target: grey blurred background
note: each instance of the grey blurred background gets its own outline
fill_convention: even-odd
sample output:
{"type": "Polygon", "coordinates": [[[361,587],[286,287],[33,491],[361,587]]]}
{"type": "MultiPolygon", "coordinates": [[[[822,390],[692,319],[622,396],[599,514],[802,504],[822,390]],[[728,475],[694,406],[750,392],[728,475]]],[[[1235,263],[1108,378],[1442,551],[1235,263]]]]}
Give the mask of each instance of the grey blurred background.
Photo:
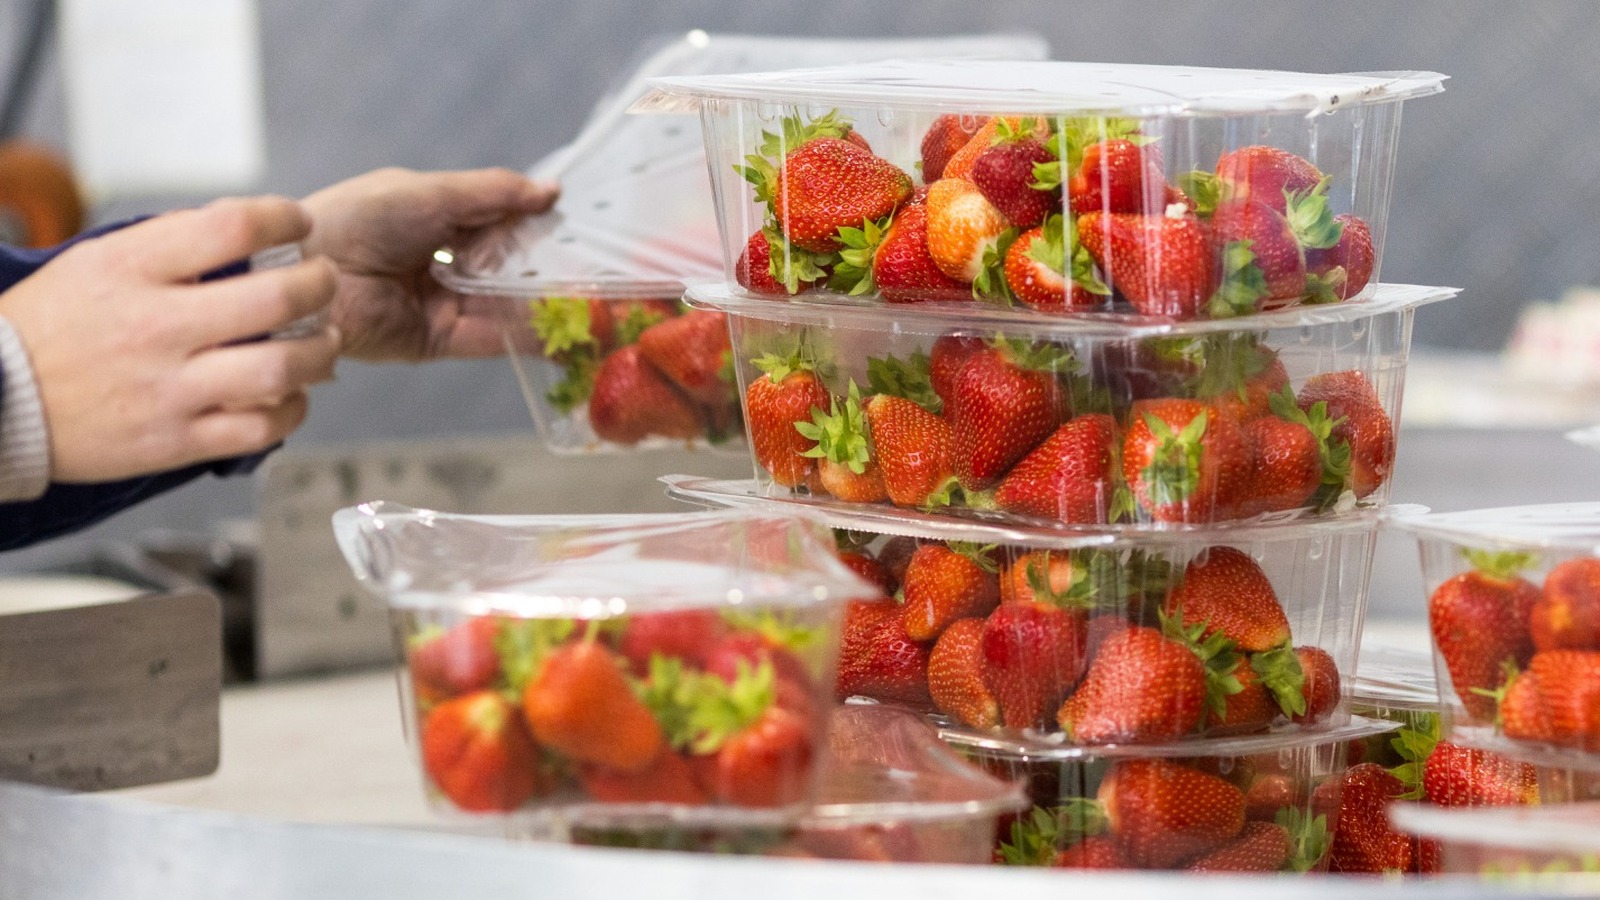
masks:
{"type": "MultiPolygon", "coordinates": [[[[268,169],[254,190],[296,195],[377,166],[398,165],[424,169],[500,165],[524,169],[577,133],[591,107],[651,38],[692,30],[829,37],[914,36],[1024,30],[1042,34],[1058,59],[1327,71],[1426,69],[1448,74],[1445,94],[1406,104],[1383,274],[1388,281],[1460,286],[1461,299],[1420,311],[1415,334],[1420,348],[1460,354],[1489,354],[1503,346],[1522,303],[1556,298],[1571,285],[1600,283],[1594,219],[1600,207],[1600,169],[1593,149],[1600,132],[1600,70],[1590,64],[1600,5],[1584,0],[1512,4],[1487,0],[1332,0],[1315,4],[1225,0],[886,2],[818,0],[802,4],[745,4],[716,0],[594,1],[578,4],[504,0],[258,1],[268,169]]],[[[337,382],[317,390],[310,419],[291,444],[299,447],[481,435],[527,435],[526,453],[540,454],[509,366],[496,362],[418,367],[343,364],[337,382]]],[[[1419,438],[1403,438],[1396,496],[1442,508],[1580,497],[1593,452],[1566,443],[1550,427],[1501,435],[1508,443],[1485,445],[1482,431],[1418,426],[1419,438]]],[[[600,481],[630,505],[666,509],[654,477],[668,470],[747,475],[742,459],[672,454],[648,457],[551,460],[549,488],[527,498],[528,511],[592,507],[585,485],[600,481]]],[[[86,545],[158,528],[202,530],[254,510],[253,483],[199,483],[129,512],[83,535],[0,558],[0,568],[25,568],[72,555],[86,545]]],[[[22,134],[66,145],[59,59],[48,51],[24,113],[22,134]]],[[[92,212],[97,222],[197,202],[205,196],[102,197],[92,212]]],[[[1373,609],[1407,616],[1421,607],[1402,576],[1389,585],[1380,575],[1373,609]]],[[[28,3],[0,0],[0,65],[7,69],[28,3]]],[[[1406,573],[1413,562],[1403,548],[1382,565],[1406,573]]]]}

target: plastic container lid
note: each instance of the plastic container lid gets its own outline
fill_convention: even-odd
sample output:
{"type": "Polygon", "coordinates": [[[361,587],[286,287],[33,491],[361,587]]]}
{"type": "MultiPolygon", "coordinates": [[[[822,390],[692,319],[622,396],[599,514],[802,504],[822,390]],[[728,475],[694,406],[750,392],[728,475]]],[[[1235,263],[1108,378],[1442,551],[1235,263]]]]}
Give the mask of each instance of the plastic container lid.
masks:
{"type": "Polygon", "coordinates": [[[1440,702],[1432,654],[1386,646],[1363,647],[1360,654],[1356,674],[1349,689],[1352,704],[1406,709],[1438,710],[1440,702]]]}
{"type": "Polygon", "coordinates": [[[1047,61],[898,59],[879,62],[757,73],[656,78],[649,81],[654,90],[633,107],[641,111],[681,112],[697,110],[703,99],[722,98],[790,104],[843,105],[881,105],[956,113],[1033,112],[1143,116],[1201,116],[1283,112],[1315,115],[1353,106],[1393,102],[1442,92],[1445,75],[1423,71],[1329,74],[1235,69],[1047,61]]]}
{"type": "Polygon", "coordinates": [[[777,66],[847,63],[909,55],[1042,59],[1049,51],[1043,37],[1027,33],[916,39],[850,40],[710,34],[697,30],[661,46],[641,62],[623,84],[599,104],[576,139],[531,167],[530,176],[560,180],[563,194],[554,210],[481,235],[470,245],[444,248],[435,255],[433,277],[458,292],[482,296],[536,297],[576,294],[601,299],[676,298],[687,281],[722,277],[723,266],[701,129],[695,120],[625,115],[629,107],[648,91],[648,80],[661,76],[703,77],[777,66]]]}
{"type": "Polygon", "coordinates": [[[871,594],[874,589],[837,559],[832,532],[819,519],[794,512],[782,515],[746,509],[678,514],[586,516],[485,516],[442,513],[379,501],[339,510],[333,517],[335,537],[358,581],[397,608],[454,609],[469,614],[501,613],[520,616],[598,618],[665,609],[743,606],[799,606],[871,594]]]}
{"type": "Polygon", "coordinates": [[[1490,847],[1527,850],[1543,853],[1600,853],[1600,803],[1581,802],[1532,806],[1451,808],[1425,804],[1398,803],[1390,805],[1390,817],[1397,830],[1445,842],[1490,847]]]}
{"type": "Polygon", "coordinates": [[[1600,502],[1579,502],[1482,509],[1443,513],[1411,514],[1403,510],[1396,510],[1386,523],[1400,530],[1412,533],[1419,537],[1484,548],[1559,550],[1600,555],[1600,502]]]}
{"type": "Polygon", "coordinates": [[[782,302],[747,294],[723,281],[690,284],[684,297],[691,305],[796,325],[824,325],[886,330],[920,326],[938,330],[952,327],[1004,329],[1013,334],[1021,329],[1034,338],[1102,337],[1129,340],[1150,337],[1184,337],[1221,333],[1263,332],[1278,329],[1345,323],[1411,309],[1456,297],[1459,288],[1380,283],[1367,298],[1328,304],[1304,305],[1233,318],[1183,321],[1118,313],[1068,313],[1052,315],[1024,307],[1006,307],[982,303],[952,303],[934,302],[899,304],[887,309],[883,304],[819,291],[797,295],[782,302]]]}
{"type": "Polygon", "coordinates": [[[1097,758],[1212,758],[1252,756],[1355,740],[1397,730],[1400,723],[1353,716],[1346,723],[1333,727],[1293,728],[1258,734],[1221,737],[1196,737],[1162,743],[1085,745],[1068,743],[1063,733],[1044,734],[1029,732],[1020,734],[971,729],[952,725],[939,728],[941,738],[953,746],[980,751],[990,755],[1032,761],[1070,761],[1097,758]]]}
{"type": "Polygon", "coordinates": [[[1287,518],[1271,517],[1239,523],[1204,524],[1155,530],[1140,526],[1097,525],[1024,527],[951,516],[949,512],[927,512],[878,504],[850,504],[830,497],[788,494],[768,497],[756,480],[722,480],[689,475],[662,476],[669,498],[704,506],[758,510],[775,515],[795,508],[818,516],[832,528],[933,540],[1028,546],[1061,550],[1109,546],[1170,546],[1177,542],[1202,544],[1259,540],[1282,541],[1317,535],[1376,529],[1386,514],[1421,514],[1427,508],[1413,504],[1382,509],[1359,509],[1337,516],[1287,518]]]}

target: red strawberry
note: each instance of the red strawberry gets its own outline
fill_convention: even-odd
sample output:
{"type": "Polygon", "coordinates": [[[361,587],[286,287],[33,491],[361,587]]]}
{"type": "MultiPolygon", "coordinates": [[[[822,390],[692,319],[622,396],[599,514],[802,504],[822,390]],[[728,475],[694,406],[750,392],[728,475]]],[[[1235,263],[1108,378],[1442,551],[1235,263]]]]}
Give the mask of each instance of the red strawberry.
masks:
{"type": "Polygon", "coordinates": [[[1097,794],[1122,855],[1136,868],[1172,868],[1228,845],[1240,835],[1246,824],[1244,794],[1234,785],[1218,777],[1162,759],[1134,759],[1117,761],[1102,781],[1097,794]]]}
{"type": "Polygon", "coordinates": [[[1021,345],[1000,339],[967,360],[955,376],[944,412],[952,427],[956,476],[965,490],[978,491],[994,485],[1018,461],[1054,432],[1061,419],[1062,396],[1054,373],[1068,365],[1059,347],[1021,345]]]}
{"type": "Polygon", "coordinates": [[[1437,805],[1450,807],[1465,806],[1506,806],[1535,804],[1539,799],[1537,771],[1533,765],[1490,751],[1464,747],[1447,741],[1439,741],[1423,765],[1422,783],[1428,800],[1437,805]]]}
{"type": "Polygon", "coordinates": [[[930,652],[926,645],[913,641],[905,631],[902,606],[889,601],[852,601],[847,608],[841,636],[836,694],[842,700],[854,696],[868,697],[879,701],[925,708],[931,704],[929,678],[930,652]]]}
{"type": "Polygon", "coordinates": [[[588,411],[590,426],[600,439],[618,444],[633,445],[650,436],[687,440],[700,435],[705,427],[694,404],[645,358],[639,345],[634,344],[614,352],[603,361],[595,375],[588,411]]]}
{"type": "Polygon", "coordinates": [[[716,611],[687,609],[638,614],[629,618],[617,643],[618,651],[626,658],[633,673],[642,677],[649,673],[652,656],[680,660],[692,666],[701,665],[710,649],[722,640],[728,629],[725,620],[716,611]]]}
{"type": "Polygon", "coordinates": [[[755,294],[783,297],[804,292],[828,277],[827,266],[831,258],[828,254],[816,254],[793,246],[775,228],[766,227],[751,234],[735,266],[735,279],[741,286],[755,294]]]}
{"type": "Polygon", "coordinates": [[[841,561],[849,568],[868,582],[877,586],[885,597],[890,596],[898,590],[898,581],[883,562],[859,550],[840,550],[838,554],[841,561]]]}
{"type": "Polygon", "coordinates": [[[771,705],[753,723],[728,737],[708,760],[697,761],[700,784],[714,800],[743,807],[760,808],[786,806],[802,800],[807,793],[813,772],[813,736],[810,723],[800,715],[780,705],[771,705]]]}
{"type": "Polygon", "coordinates": [[[1109,415],[1093,413],[1075,417],[1064,424],[1012,467],[996,489],[994,499],[998,508],[1018,514],[1080,524],[1105,523],[1114,507],[1114,494],[1117,482],[1114,468],[1118,444],[1116,423],[1109,415]]]}
{"type": "Polygon", "coordinates": [[[494,691],[479,691],[447,701],[431,709],[420,728],[421,763],[431,782],[457,807],[472,812],[513,810],[548,787],[541,771],[538,751],[514,706],[494,691]]]}
{"type": "Polygon", "coordinates": [[[868,427],[857,386],[852,379],[843,402],[835,403],[831,412],[813,407],[811,421],[796,423],[795,428],[801,436],[817,444],[804,455],[818,459],[818,480],[822,489],[835,498],[850,503],[876,503],[888,497],[882,472],[873,456],[867,435],[868,427]]]}
{"type": "Polygon", "coordinates": [[[935,639],[951,623],[961,618],[985,615],[999,603],[999,588],[996,565],[984,548],[963,544],[928,543],[918,547],[913,555],[902,583],[906,632],[913,640],[926,641],[935,639]]]}
{"type": "Polygon", "coordinates": [[[1344,774],[1339,792],[1340,806],[1329,856],[1331,872],[1370,874],[1411,871],[1415,865],[1412,837],[1396,831],[1389,825],[1388,806],[1408,792],[1406,784],[1386,769],[1374,763],[1363,763],[1350,767],[1344,774]]]}
{"type": "Polygon", "coordinates": [[[424,636],[410,645],[407,654],[408,667],[419,693],[447,697],[468,693],[490,687],[501,672],[501,662],[494,642],[502,620],[493,617],[482,616],[468,619],[443,632],[424,636]]]}
{"type": "Polygon", "coordinates": [[[1216,177],[1220,184],[1223,197],[1235,201],[1259,201],[1282,213],[1287,207],[1286,192],[1310,192],[1322,181],[1324,174],[1303,157],[1275,147],[1254,145],[1223,153],[1216,168],[1216,177]]]}
{"type": "Polygon", "coordinates": [[[1198,375],[1195,396],[1244,423],[1274,413],[1273,397],[1281,394],[1290,384],[1286,368],[1277,351],[1255,342],[1236,342],[1224,340],[1207,345],[1198,375]]]}
{"type": "Polygon", "coordinates": [[[774,481],[786,487],[796,487],[805,484],[816,468],[815,460],[806,455],[817,443],[796,431],[796,423],[811,422],[813,410],[830,410],[832,403],[831,398],[814,371],[805,363],[792,358],[765,356],[754,363],[764,374],[751,380],[746,390],[746,420],[751,446],[757,460],[772,476],[774,481]]]}
{"type": "Polygon", "coordinates": [[[1210,315],[1218,318],[1249,313],[1259,309],[1271,309],[1301,297],[1305,291],[1306,265],[1302,246],[1283,213],[1258,200],[1236,201],[1220,203],[1211,218],[1211,237],[1214,257],[1222,261],[1221,282],[1217,296],[1210,305],[1210,315]]]}
{"type": "MultiPolygon", "coordinates": [[[[1554,650],[1535,653],[1529,663],[1528,671],[1518,676],[1516,682],[1531,678],[1548,741],[1555,744],[1593,751],[1600,748],[1600,651],[1554,650]]],[[[1509,736],[1522,737],[1513,733],[1502,706],[1502,726],[1509,736]]]]}
{"type": "Polygon", "coordinates": [[[1052,603],[1056,598],[1064,598],[1076,591],[1081,592],[1088,587],[1086,570],[1074,562],[1071,552],[1029,549],[1003,565],[1000,581],[1000,600],[1001,604],[1040,602],[1052,603]]]}
{"type": "Polygon", "coordinates": [[[1295,780],[1289,775],[1278,773],[1270,773],[1253,778],[1246,791],[1247,817],[1253,821],[1275,821],[1281,811],[1302,802],[1295,780]]]}
{"type": "Polygon", "coordinates": [[[971,357],[985,351],[989,345],[984,337],[955,334],[947,334],[936,339],[929,352],[929,380],[933,391],[946,406],[950,405],[956,375],[971,357]]]}
{"type": "Polygon", "coordinates": [[[1127,867],[1113,838],[1103,835],[1096,835],[1087,837],[1058,852],[1049,865],[1056,868],[1099,870],[1121,869],[1127,867]]]}
{"type": "Polygon", "coordinates": [[[920,145],[923,181],[930,183],[942,178],[946,164],[952,156],[968,143],[984,120],[969,115],[943,114],[938,117],[925,133],[920,145]]]}
{"type": "Polygon", "coordinates": [[[626,772],[639,772],[652,764],[664,744],[664,735],[651,710],[638,699],[624,674],[623,661],[599,644],[590,641],[562,645],[548,654],[522,692],[522,709],[533,734],[541,744],[578,762],[594,763],[626,772]]]}
{"type": "Polygon", "coordinates": [[[1096,142],[1084,148],[1081,162],[1068,180],[1067,188],[1069,209],[1076,215],[1092,212],[1123,213],[1160,213],[1172,200],[1173,191],[1166,183],[1161,152],[1157,145],[1118,138],[1096,142]]]}
{"type": "Polygon", "coordinates": [[[804,661],[779,641],[757,631],[742,631],[729,634],[704,655],[704,671],[734,685],[745,672],[771,665],[777,704],[808,713],[812,705],[813,679],[804,661]]]}
{"type": "Polygon", "coordinates": [[[1437,586],[1429,597],[1429,625],[1435,648],[1445,664],[1454,691],[1470,716],[1477,721],[1488,722],[1495,716],[1494,700],[1479,691],[1492,691],[1501,684],[1507,664],[1521,666],[1527,663],[1533,649],[1527,632],[1528,612],[1539,598],[1538,588],[1515,573],[1527,559],[1519,554],[1476,553],[1471,558],[1477,568],[1454,576],[1437,586]]]}
{"type": "Polygon", "coordinates": [[[1117,632],[1104,639],[1081,684],[1059,709],[1056,719],[1072,741],[1090,744],[1163,741],[1193,732],[1202,719],[1208,691],[1206,666],[1190,647],[1152,628],[1135,626],[1117,632]]]}
{"type": "Polygon", "coordinates": [[[1240,685],[1240,691],[1225,697],[1223,712],[1209,709],[1205,723],[1206,732],[1242,732],[1265,728],[1271,724],[1278,715],[1279,711],[1272,694],[1256,672],[1248,666],[1239,666],[1232,675],[1240,685]]]}
{"type": "Polygon", "coordinates": [[[1076,234],[1060,214],[1051,214],[1041,226],[1024,231],[1007,249],[1003,267],[1004,283],[1018,301],[1029,307],[1045,310],[1084,310],[1106,305],[1111,292],[1094,271],[1092,258],[1076,239],[1076,234]]]}
{"type": "Polygon", "coordinates": [[[987,262],[999,249],[1002,236],[1012,225],[1002,212],[993,205],[971,181],[948,176],[930,185],[925,203],[927,213],[926,236],[928,253],[942,273],[959,282],[972,285],[984,271],[987,262]]]}
{"type": "Polygon", "coordinates": [[[1504,734],[1513,739],[1542,743],[1555,743],[1557,738],[1537,675],[1532,670],[1513,674],[1498,692],[1497,720],[1504,734]]]}
{"type": "Polygon", "coordinates": [[[1238,421],[1199,401],[1173,398],[1137,400],[1131,408],[1122,446],[1123,475],[1143,515],[1160,522],[1207,522],[1233,514],[1248,489],[1252,461],[1238,421]]]}
{"type": "Polygon", "coordinates": [[[910,400],[879,393],[866,401],[866,416],[884,486],[890,500],[897,506],[917,508],[946,505],[950,502],[950,493],[955,485],[952,432],[947,422],[910,400]]]}
{"type": "Polygon", "coordinates": [[[997,130],[996,141],[976,156],[969,177],[986,199],[1018,229],[1025,230],[1039,226],[1048,214],[1060,208],[1059,192],[1035,189],[1034,166],[1056,161],[1056,156],[1037,138],[1013,132],[1003,122],[997,130]]]}
{"type": "Polygon", "coordinates": [[[651,326],[640,334],[638,343],[643,356],[685,393],[700,403],[711,405],[722,403],[733,393],[733,388],[721,375],[731,349],[726,314],[707,310],[690,310],[682,315],[651,326]]]}
{"type": "Polygon", "coordinates": [[[1267,651],[1287,644],[1291,635],[1287,617],[1265,572],[1251,556],[1233,547],[1213,545],[1187,564],[1179,584],[1169,594],[1164,605],[1166,615],[1180,619],[1185,625],[1202,625],[1204,637],[1220,632],[1244,652],[1267,651]]]}
{"type": "MultiPolygon", "coordinates": [[[[973,167],[978,159],[994,142],[1002,125],[1014,131],[1023,131],[1023,119],[1016,117],[990,117],[980,121],[971,138],[949,158],[940,174],[940,180],[961,179],[969,180],[973,167]]],[[[1040,119],[1033,119],[1033,135],[1042,139],[1046,137],[1047,123],[1040,119]]]]}
{"type": "Polygon", "coordinates": [[[1321,301],[1342,300],[1355,296],[1369,283],[1373,273],[1376,258],[1369,226],[1365,221],[1353,215],[1341,214],[1333,218],[1340,227],[1340,235],[1335,245],[1329,248],[1307,248],[1305,255],[1308,279],[1308,292],[1313,298],[1321,301]]]}
{"type": "Polygon", "coordinates": [[[1273,822],[1251,821],[1246,823],[1240,834],[1234,841],[1187,864],[1184,869],[1197,872],[1275,872],[1283,869],[1290,860],[1292,850],[1288,829],[1273,822]]]}
{"type": "Polygon", "coordinates": [[[1544,581],[1541,597],[1533,604],[1529,619],[1529,626],[1534,647],[1540,651],[1560,649],[1600,650],[1600,559],[1592,557],[1577,557],[1560,562],[1551,568],[1544,581]]]}
{"type": "Polygon", "coordinates": [[[927,674],[927,688],[937,709],[966,725],[977,728],[992,728],[1000,723],[1000,713],[997,701],[984,682],[984,662],[982,650],[982,639],[985,627],[985,619],[974,617],[955,621],[940,635],[928,659],[927,674]]]}
{"type": "Polygon", "coordinates": [[[1336,423],[1331,432],[1330,442],[1349,442],[1351,487],[1358,499],[1367,496],[1388,479],[1394,463],[1395,441],[1392,423],[1371,383],[1358,371],[1349,370],[1312,375],[1297,394],[1301,409],[1309,411],[1317,402],[1326,403],[1326,418],[1336,423]]]}
{"type": "Polygon", "coordinates": [[[1321,450],[1316,435],[1304,425],[1274,416],[1263,416],[1244,423],[1244,437],[1252,456],[1250,487],[1242,513],[1247,515],[1296,509],[1306,504],[1322,483],[1323,465],[1321,450]]]}
{"type": "Polygon", "coordinates": [[[1294,652],[1301,675],[1304,710],[1298,712],[1293,703],[1285,703],[1286,693],[1282,691],[1278,692],[1279,703],[1297,724],[1314,724],[1330,716],[1341,700],[1341,678],[1336,664],[1330,654],[1318,647],[1307,646],[1294,648],[1294,652]]]}
{"type": "Polygon", "coordinates": [[[1002,724],[1012,728],[1027,728],[1041,724],[1082,675],[1087,655],[1087,619],[1083,610],[1044,603],[1012,603],[997,607],[985,621],[982,638],[984,682],[999,704],[1002,724]]]}
{"type": "Polygon", "coordinates": [[[1112,286],[1143,315],[1168,317],[1181,320],[1196,318],[1204,313],[1204,304],[1213,291],[1212,255],[1200,220],[1193,213],[1151,215],[1094,212],[1086,213],[1078,219],[1078,237],[1103,272],[1107,274],[1112,286]]]}
{"type": "Polygon", "coordinates": [[[789,151],[782,161],[770,197],[773,215],[784,235],[797,247],[819,253],[835,252],[841,246],[838,231],[841,227],[860,227],[864,221],[882,219],[910,197],[912,190],[911,178],[893,164],[847,140],[818,136],[789,151]]]}
{"type": "Polygon", "coordinates": [[[966,301],[972,299],[970,285],[952,278],[944,273],[930,254],[927,240],[928,218],[926,204],[909,204],[901,208],[894,216],[871,258],[871,275],[879,294],[886,302],[899,303],[930,301],[966,301]]]}
{"type": "Polygon", "coordinates": [[[707,801],[706,794],[695,780],[694,770],[686,758],[678,752],[668,750],[659,754],[648,767],[638,772],[625,772],[594,765],[580,766],[577,771],[578,782],[590,799],[605,803],[665,803],[687,805],[704,805],[707,801]]]}

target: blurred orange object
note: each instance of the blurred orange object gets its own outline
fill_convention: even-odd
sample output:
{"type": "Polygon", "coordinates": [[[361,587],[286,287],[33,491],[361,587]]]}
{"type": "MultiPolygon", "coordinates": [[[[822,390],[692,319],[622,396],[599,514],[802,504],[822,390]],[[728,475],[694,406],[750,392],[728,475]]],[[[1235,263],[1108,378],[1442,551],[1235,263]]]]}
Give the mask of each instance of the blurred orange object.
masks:
{"type": "Polygon", "coordinates": [[[21,139],[0,142],[0,235],[6,242],[28,247],[46,247],[61,243],[80,232],[84,219],[84,203],[69,165],[60,154],[38,143],[21,139]]]}

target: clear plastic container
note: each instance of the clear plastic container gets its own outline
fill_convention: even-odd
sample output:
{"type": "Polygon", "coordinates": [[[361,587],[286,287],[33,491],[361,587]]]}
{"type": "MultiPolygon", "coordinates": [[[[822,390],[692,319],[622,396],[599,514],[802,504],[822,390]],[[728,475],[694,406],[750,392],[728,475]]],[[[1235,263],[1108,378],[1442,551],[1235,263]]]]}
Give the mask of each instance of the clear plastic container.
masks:
{"type": "Polygon", "coordinates": [[[1453,729],[1489,728],[1516,742],[1600,753],[1600,502],[1538,505],[1394,517],[1393,526],[1418,538],[1437,676],[1453,729]]]}
{"type": "Polygon", "coordinates": [[[736,442],[741,432],[731,391],[717,391],[716,377],[727,337],[711,329],[665,326],[667,334],[644,340],[643,362],[630,350],[650,323],[675,317],[685,282],[718,277],[722,267],[703,141],[694,121],[684,116],[645,117],[625,115],[653,77],[717,75],[776,65],[839,64],[918,54],[1038,59],[1048,51],[1041,37],[1021,34],[915,39],[842,40],[692,33],[655,44],[597,106],[575,140],[530,167],[530,176],[559,180],[563,193],[554,210],[484,231],[437,251],[431,273],[444,285],[474,298],[473,313],[493,316],[501,326],[537,428],[552,451],[575,453],[736,442]]]}
{"type": "MultiPolygon", "coordinates": [[[[1379,520],[1374,514],[1206,532],[1063,534],[992,527],[953,520],[891,521],[826,508],[825,519],[838,533],[842,558],[879,587],[881,598],[854,600],[845,614],[837,683],[839,693],[921,709],[968,728],[1067,744],[1148,744],[1227,734],[1303,731],[1346,720],[1342,686],[1354,671],[1379,520]]],[[[669,496],[701,505],[758,509],[775,514],[798,501],[763,497],[752,483],[670,476],[669,496]]]]}
{"type": "Polygon", "coordinates": [[[833,555],[829,531],[813,518],[736,511],[654,516],[469,516],[413,509],[380,502],[343,509],[333,516],[337,541],[358,580],[391,605],[396,639],[406,663],[400,681],[404,722],[422,768],[429,798],[440,811],[511,814],[551,833],[651,816],[712,825],[792,822],[814,798],[831,695],[839,616],[844,602],[868,588],[833,555]]]}
{"type": "Polygon", "coordinates": [[[1062,528],[1115,524],[1132,530],[1181,529],[1227,522],[1284,520],[1336,513],[1386,502],[1398,439],[1397,422],[1416,307],[1455,296],[1455,289],[1386,284],[1364,299],[1336,305],[1301,307],[1236,320],[1152,323],[1115,316],[1047,319],[1014,310],[991,309],[960,315],[926,305],[884,311],[818,295],[777,304],[713,284],[690,287],[690,304],[727,314],[756,477],[769,495],[803,494],[836,506],[1062,528]]]}
{"type": "Polygon", "coordinates": [[[1088,748],[1001,739],[991,734],[949,729],[942,736],[956,749],[999,777],[1022,780],[1035,806],[1002,835],[996,857],[1005,864],[1067,868],[1187,870],[1197,872],[1308,872],[1325,870],[1336,833],[1346,745],[1352,740],[1393,728],[1392,724],[1356,719],[1338,728],[1292,734],[1187,741],[1153,747],[1088,748]]]}
{"type": "Polygon", "coordinates": [[[1379,273],[1404,100],[1440,92],[1445,76],[1429,72],[1327,74],[1045,61],[905,59],[747,74],[657,78],[635,110],[700,113],[711,171],[727,283],[781,299],[813,288],[895,302],[964,303],[976,298],[1052,310],[1135,310],[1145,315],[1178,318],[1229,317],[1306,301],[1333,302],[1361,295],[1379,273]]]}
{"type": "Polygon", "coordinates": [[[1534,887],[1569,896],[1592,895],[1600,890],[1600,803],[1591,802],[1548,806],[1484,809],[1448,809],[1416,804],[1397,804],[1390,813],[1397,828],[1420,835],[1439,844],[1441,869],[1444,873],[1477,875],[1523,888],[1534,887]]]}

